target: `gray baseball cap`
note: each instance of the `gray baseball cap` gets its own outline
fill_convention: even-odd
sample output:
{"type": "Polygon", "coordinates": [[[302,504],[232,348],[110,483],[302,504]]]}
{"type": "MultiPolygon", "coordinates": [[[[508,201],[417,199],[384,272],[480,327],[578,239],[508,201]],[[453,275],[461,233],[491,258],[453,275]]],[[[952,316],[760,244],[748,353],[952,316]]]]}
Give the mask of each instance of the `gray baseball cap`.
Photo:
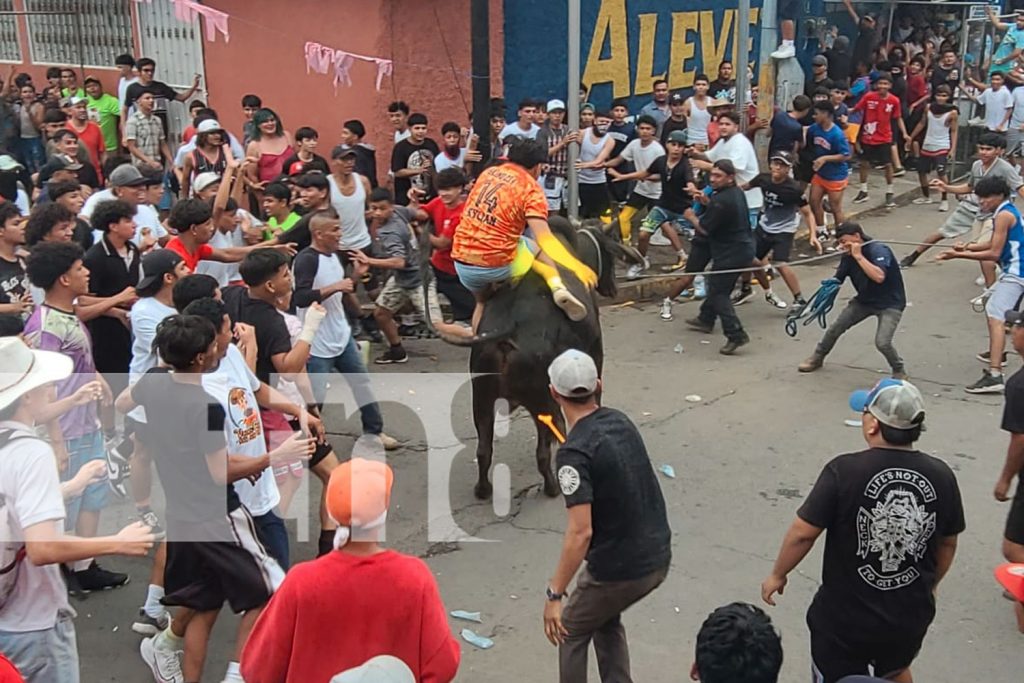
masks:
{"type": "Polygon", "coordinates": [[[923,425],[925,414],[925,404],[920,391],[908,381],[891,378],[881,379],[871,390],[859,390],[852,393],[849,400],[850,407],[856,412],[868,412],[883,424],[896,429],[907,430],[923,425]]]}
{"type": "Polygon", "coordinates": [[[110,175],[109,180],[111,187],[140,187],[149,183],[137,167],[131,164],[123,164],[114,169],[110,175]]]}
{"type": "Polygon", "coordinates": [[[548,369],[550,384],[559,395],[572,398],[589,396],[596,391],[599,375],[594,361],[588,354],[576,349],[568,349],[554,359],[548,369]]]}

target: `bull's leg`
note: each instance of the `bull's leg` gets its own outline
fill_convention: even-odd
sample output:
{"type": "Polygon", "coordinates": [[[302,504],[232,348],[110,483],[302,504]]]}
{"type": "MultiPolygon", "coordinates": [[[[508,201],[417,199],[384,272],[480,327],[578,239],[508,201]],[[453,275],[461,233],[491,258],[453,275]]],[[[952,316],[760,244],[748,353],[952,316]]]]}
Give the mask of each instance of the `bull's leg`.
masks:
{"type": "Polygon", "coordinates": [[[478,480],[474,492],[477,499],[489,499],[492,494],[492,487],[489,477],[489,471],[492,464],[495,410],[495,403],[499,396],[499,384],[497,375],[490,374],[473,377],[473,408],[474,422],[478,438],[478,442],[476,455],[478,466],[478,480]]]}
{"type": "MultiPolygon", "coordinates": [[[[538,470],[544,480],[544,494],[550,497],[556,497],[560,491],[555,477],[552,471],[551,458],[551,451],[554,438],[548,427],[539,421],[535,420],[537,432],[537,444],[536,457],[538,470]]],[[[564,434],[564,426],[559,426],[559,430],[564,434]]],[[[560,416],[556,416],[556,425],[557,427],[560,416]]]]}

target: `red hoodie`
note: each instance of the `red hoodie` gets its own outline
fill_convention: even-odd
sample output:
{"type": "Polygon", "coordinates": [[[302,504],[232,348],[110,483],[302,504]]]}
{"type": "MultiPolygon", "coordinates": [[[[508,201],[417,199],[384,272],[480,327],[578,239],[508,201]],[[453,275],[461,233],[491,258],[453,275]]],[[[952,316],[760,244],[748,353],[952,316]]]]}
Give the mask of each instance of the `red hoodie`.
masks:
{"type": "Polygon", "coordinates": [[[293,567],[258,619],[244,649],[240,671],[247,683],[305,683],[330,680],[334,675],[359,666],[376,655],[392,655],[404,661],[420,683],[447,683],[455,677],[460,659],[460,648],[450,631],[436,582],[427,565],[417,558],[388,550],[366,558],[335,550],[322,557],[293,567]]]}

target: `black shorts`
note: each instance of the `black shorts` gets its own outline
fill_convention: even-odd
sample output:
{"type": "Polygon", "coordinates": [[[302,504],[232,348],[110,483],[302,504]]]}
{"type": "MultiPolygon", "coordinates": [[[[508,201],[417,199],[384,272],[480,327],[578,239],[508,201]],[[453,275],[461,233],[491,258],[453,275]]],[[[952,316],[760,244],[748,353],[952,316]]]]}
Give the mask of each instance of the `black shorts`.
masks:
{"type": "Polygon", "coordinates": [[[811,640],[812,664],[815,671],[815,679],[827,683],[835,683],[846,676],[857,675],[873,675],[880,678],[899,672],[909,667],[921,649],[924,633],[917,636],[908,635],[899,638],[860,641],[848,638],[850,634],[838,635],[828,631],[810,629],[811,640]]]}
{"type": "Polygon", "coordinates": [[[891,150],[892,144],[887,144],[873,145],[862,143],[861,150],[860,159],[874,165],[887,165],[892,163],[891,150]]]}
{"type": "Polygon", "coordinates": [[[606,183],[595,184],[579,183],[580,211],[580,217],[585,219],[588,218],[598,218],[610,207],[610,201],[606,183]]]}
{"type": "Polygon", "coordinates": [[[631,207],[637,210],[650,209],[656,205],[657,200],[643,196],[634,191],[629,196],[625,205],[631,207]]]}
{"type": "Polygon", "coordinates": [[[689,274],[698,274],[703,272],[711,262],[711,255],[710,246],[706,239],[695,240],[691,241],[691,248],[684,271],[689,274]]]}
{"type": "Polygon", "coordinates": [[[801,183],[806,184],[810,183],[814,174],[813,165],[813,161],[800,159],[794,167],[793,172],[794,179],[801,183]]]}
{"type": "Polygon", "coordinates": [[[802,12],[804,5],[803,0],[780,0],[777,7],[777,18],[781,21],[787,20],[792,21],[798,21],[802,12]]]}
{"type": "Polygon", "coordinates": [[[921,173],[927,173],[934,172],[941,176],[945,176],[948,162],[948,154],[943,154],[932,156],[923,153],[919,155],[917,170],[921,173]]]}
{"type": "Polygon", "coordinates": [[[1019,545],[1024,545],[1024,483],[1018,481],[1016,493],[1012,500],[1010,509],[1007,518],[1004,533],[1004,537],[1006,540],[1019,545]]]}
{"type": "Polygon", "coordinates": [[[764,258],[768,253],[772,252],[772,262],[782,264],[789,262],[795,235],[791,233],[768,233],[759,226],[755,232],[755,258],[759,260],[764,258]]]}
{"type": "MultiPolygon", "coordinates": [[[[324,443],[317,442],[312,457],[306,462],[307,466],[311,468],[315,466],[325,458],[329,454],[334,450],[328,438],[324,443]]],[[[288,420],[288,422],[293,432],[297,432],[301,430],[301,426],[298,420],[288,420]]]]}
{"type": "Polygon", "coordinates": [[[239,506],[222,520],[223,529],[215,532],[218,539],[226,531],[230,540],[201,540],[184,530],[186,525],[169,522],[168,535],[189,540],[169,540],[167,544],[167,559],[164,573],[165,595],[161,602],[168,606],[181,606],[200,611],[220,610],[226,601],[234,613],[241,613],[265,605],[284,577],[284,571],[269,555],[259,539],[255,525],[245,506],[239,506]]]}
{"type": "Polygon", "coordinates": [[[451,305],[452,313],[455,321],[466,321],[471,320],[475,305],[475,296],[462,284],[457,275],[444,272],[431,265],[435,280],[438,294],[446,297],[451,305]]]}

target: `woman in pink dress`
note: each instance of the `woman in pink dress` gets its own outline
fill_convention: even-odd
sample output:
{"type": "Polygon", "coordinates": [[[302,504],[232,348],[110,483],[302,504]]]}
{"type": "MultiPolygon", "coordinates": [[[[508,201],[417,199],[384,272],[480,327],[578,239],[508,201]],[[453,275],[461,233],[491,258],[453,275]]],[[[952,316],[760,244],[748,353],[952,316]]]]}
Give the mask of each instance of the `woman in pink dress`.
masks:
{"type": "Polygon", "coordinates": [[[253,137],[246,149],[246,157],[256,160],[256,164],[249,166],[247,172],[248,186],[256,197],[256,206],[261,206],[263,191],[267,183],[271,182],[282,173],[283,162],[293,154],[292,135],[284,129],[281,120],[275,112],[266,108],[257,111],[253,117],[253,137]]]}

